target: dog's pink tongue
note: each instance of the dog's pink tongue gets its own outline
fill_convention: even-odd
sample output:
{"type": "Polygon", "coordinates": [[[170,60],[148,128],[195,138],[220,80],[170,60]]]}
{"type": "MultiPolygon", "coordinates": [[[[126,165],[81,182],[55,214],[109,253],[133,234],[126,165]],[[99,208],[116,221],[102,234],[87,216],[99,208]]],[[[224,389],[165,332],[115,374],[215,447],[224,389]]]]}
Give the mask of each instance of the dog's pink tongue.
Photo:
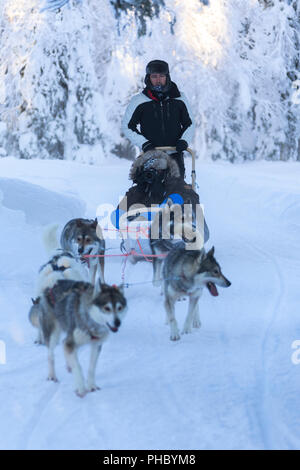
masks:
{"type": "Polygon", "coordinates": [[[210,292],[212,296],[218,296],[218,292],[215,284],[211,282],[209,282],[208,285],[207,285],[210,292]]]}
{"type": "Polygon", "coordinates": [[[117,332],[118,330],[118,328],[116,327],[111,326],[108,322],[107,325],[112,332],[117,332]]]}

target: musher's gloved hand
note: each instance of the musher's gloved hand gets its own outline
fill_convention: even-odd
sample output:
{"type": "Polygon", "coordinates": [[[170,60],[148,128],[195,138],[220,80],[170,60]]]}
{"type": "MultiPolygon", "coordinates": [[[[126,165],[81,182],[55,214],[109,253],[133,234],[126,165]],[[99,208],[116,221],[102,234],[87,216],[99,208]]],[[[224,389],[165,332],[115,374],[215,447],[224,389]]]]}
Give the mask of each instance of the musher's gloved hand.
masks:
{"type": "Polygon", "coordinates": [[[181,139],[177,141],[176,147],[176,151],[179,153],[183,152],[184,151],[188,148],[188,144],[185,140],[181,139]]]}
{"type": "Polygon", "coordinates": [[[148,141],[146,141],[142,146],[143,153],[144,152],[146,152],[155,148],[155,146],[152,142],[148,141]]]}

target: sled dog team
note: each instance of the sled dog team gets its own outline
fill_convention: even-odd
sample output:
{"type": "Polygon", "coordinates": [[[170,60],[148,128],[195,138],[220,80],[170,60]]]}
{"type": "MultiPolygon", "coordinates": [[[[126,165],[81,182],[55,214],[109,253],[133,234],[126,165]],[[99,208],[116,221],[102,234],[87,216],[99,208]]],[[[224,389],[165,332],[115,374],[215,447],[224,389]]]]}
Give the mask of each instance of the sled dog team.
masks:
{"type": "MultiPolygon", "coordinates": [[[[57,237],[57,225],[48,227],[44,234],[44,245],[51,259],[39,269],[36,295],[29,313],[29,320],[38,330],[37,343],[44,344],[48,347],[48,380],[57,381],[55,369],[54,350],[59,341],[60,336],[64,331],[65,337],[63,344],[65,358],[68,371],[73,373],[76,394],[82,398],[87,392],[98,390],[95,380],[96,365],[102,346],[110,333],[118,332],[128,307],[124,293],[123,286],[107,285],[104,279],[104,264],[105,244],[100,226],[96,220],[78,218],[71,220],[65,225],[58,244],[57,237]],[[91,349],[86,383],[77,355],[78,349],[85,344],[89,344],[91,349]],[[85,282],[88,272],[89,282],[85,282]]],[[[200,235],[189,225],[185,231],[185,235],[190,233],[189,239],[196,238],[196,249],[190,250],[185,248],[189,241],[184,238],[180,241],[163,239],[149,240],[153,255],[166,255],[165,261],[159,257],[153,257],[153,285],[160,285],[161,267],[163,263],[163,278],[164,304],[170,329],[170,340],[179,340],[180,336],[175,314],[175,303],[182,296],[189,296],[189,306],[182,333],[190,333],[193,329],[201,326],[199,314],[198,302],[205,286],[213,297],[218,295],[217,286],[229,287],[230,283],[224,276],[219,265],[214,256],[214,247],[206,253],[202,245],[197,246],[200,235]]],[[[172,211],[172,205],[170,201],[161,211],[172,211]]],[[[159,213],[152,224],[157,223],[159,213]]]]}

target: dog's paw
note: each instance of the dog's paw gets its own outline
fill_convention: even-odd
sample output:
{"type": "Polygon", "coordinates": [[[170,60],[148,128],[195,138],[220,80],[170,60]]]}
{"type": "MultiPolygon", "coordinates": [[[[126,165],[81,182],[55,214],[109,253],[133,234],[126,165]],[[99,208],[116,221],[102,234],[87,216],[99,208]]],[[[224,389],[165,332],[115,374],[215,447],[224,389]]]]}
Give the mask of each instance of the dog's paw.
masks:
{"type": "Polygon", "coordinates": [[[170,340],[172,341],[176,341],[180,340],[180,335],[178,334],[174,334],[170,336],[170,340]]]}
{"type": "Polygon", "coordinates": [[[183,327],[182,334],[188,334],[192,333],[192,329],[191,326],[187,325],[186,325],[183,327]]]}
{"type": "Polygon", "coordinates": [[[47,377],[47,381],[52,381],[56,383],[58,383],[58,380],[56,376],[54,375],[50,375],[47,377]]]}
{"type": "Polygon", "coordinates": [[[87,389],[88,392],[94,392],[100,390],[101,390],[101,388],[95,384],[92,384],[88,386],[87,389]]]}
{"type": "Polygon", "coordinates": [[[195,319],[193,322],[193,327],[196,328],[200,328],[201,326],[201,321],[199,319],[195,319]]]}
{"type": "Polygon", "coordinates": [[[71,366],[67,365],[66,364],[66,369],[69,374],[70,372],[71,374],[72,370],[71,366]]]}
{"type": "Polygon", "coordinates": [[[87,391],[84,387],[83,389],[79,389],[75,390],[75,394],[79,397],[82,398],[86,395],[87,391]]]}
{"type": "Polygon", "coordinates": [[[161,287],[161,281],[160,279],[158,280],[154,280],[152,281],[152,285],[155,287],[161,287]]]}
{"type": "Polygon", "coordinates": [[[171,341],[175,341],[180,340],[180,335],[178,330],[177,328],[172,331],[171,332],[170,339],[171,341]]]}
{"type": "Polygon", "coordinates": [[[170,321],[170,327],[171,325],[170,332],[170,340],[172,341],[176,341],[180,339],[180,336],[178,327],[176,323],[177,322],[170,321]]]}

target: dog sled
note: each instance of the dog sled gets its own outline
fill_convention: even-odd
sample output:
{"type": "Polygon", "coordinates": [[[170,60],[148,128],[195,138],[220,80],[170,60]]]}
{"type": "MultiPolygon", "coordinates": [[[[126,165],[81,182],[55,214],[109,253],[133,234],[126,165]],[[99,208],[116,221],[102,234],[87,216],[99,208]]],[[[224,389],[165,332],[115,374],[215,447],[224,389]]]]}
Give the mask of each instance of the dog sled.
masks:
{"type": "MultiPolygon", "coordinates": [[[[130,178],[135,184],[127,192],[114,214],[116,226],[122,239],[121,248],[123,253],[128,255],[132,263],[145,260],[150,262],[155,255],[151,243],[152,238],[151,227],[154,221],[167,205],[180,207],[183,212],[187,206],[190,210],[189,219],[193,218],[193,227],[196,228],[196,211],[200,209],[200,218],[204,227],[204,241],[208,241],[208,229],[204,219],[198,195],[195,190],[196,185],[195,152],[188,147],[187,152],[192,156],[191,184],[186,183],[184,179],[180,177],[178,165],[166,152],[176,151],[176,147],[156,147],[154,151],[149,151],[138,156],[130,171],[130,178]],[[161,183],[155,179],[157,175],[161,175],[161,183]]],[[[155,235],[159,239],[163,238],[162,232],[167,233],[161,226],[155,235]]],[[[170,233],[170,239],[174,240],[174,233],[170,233]]]]}

